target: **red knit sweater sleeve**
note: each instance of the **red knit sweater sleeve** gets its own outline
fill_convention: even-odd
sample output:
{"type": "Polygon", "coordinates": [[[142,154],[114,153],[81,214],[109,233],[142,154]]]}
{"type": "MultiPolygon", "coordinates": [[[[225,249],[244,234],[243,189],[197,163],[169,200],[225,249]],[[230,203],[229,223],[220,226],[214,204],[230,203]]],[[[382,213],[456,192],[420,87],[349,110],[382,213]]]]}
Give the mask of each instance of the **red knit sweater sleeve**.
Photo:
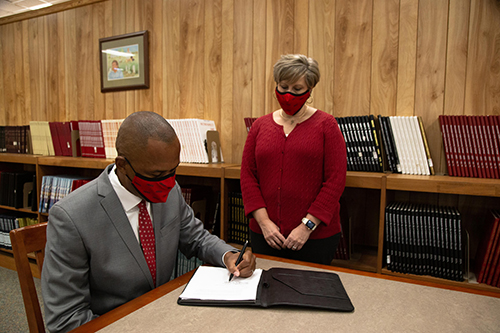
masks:
{"type": "MultiPolygon", "coordinates": [[[[332,219],[334,213],[338,213],[331,209],[332,204],[338,204],[345,187],[347,162],[346,157],[346,150],[345,141],[334,117],[328,117],[322,122],[324,137],[324,166],[323,183],[319,193],[314,201],[308,210],[308,212],[328,225],[332,219]]],[[[332,220],[337,222],[337,219],[332,220]]]]}
{"type": "Polygon", "coordinates": [[[257,137],[261,128],[262,120],[263,116],[254,122],[248,134],[245,144],[242,159],[241,167],[240,184],[242,192],[244,205],[245,215],[248,216],[257,209],[266,207],[264,199],[262,195],[258,177],[255,154],[256,142],[257,137]]]}

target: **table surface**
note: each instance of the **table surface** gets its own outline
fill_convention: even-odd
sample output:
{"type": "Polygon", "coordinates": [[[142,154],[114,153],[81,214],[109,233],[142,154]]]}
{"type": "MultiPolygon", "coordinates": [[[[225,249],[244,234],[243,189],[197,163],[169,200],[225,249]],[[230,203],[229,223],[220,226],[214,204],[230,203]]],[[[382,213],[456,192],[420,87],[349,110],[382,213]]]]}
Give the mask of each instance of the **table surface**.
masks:
{"type": "Polygon", "coordinates": [[[157,288],[148,293],[125,304],[76,329],[72,332],[163,332],[167,329],[174,332],[265,332],[270,331],[303,332],[313,331],[336,332],[469,332],[492,332],[500,330],[500,298],[472,293],[468,290],[455,287],[437,288],[429,283],[389,276],[383,276],[341,268],[257,255],[257,267],[264,269],[278,267],[324,271],[333,271],[338,274],[355,308],[355,312],[349,313],[294,307],[275,307],[269,308],[247,307],[183,306],[177,304],[177,299],[194,272],[188,273],[157,288]]]}

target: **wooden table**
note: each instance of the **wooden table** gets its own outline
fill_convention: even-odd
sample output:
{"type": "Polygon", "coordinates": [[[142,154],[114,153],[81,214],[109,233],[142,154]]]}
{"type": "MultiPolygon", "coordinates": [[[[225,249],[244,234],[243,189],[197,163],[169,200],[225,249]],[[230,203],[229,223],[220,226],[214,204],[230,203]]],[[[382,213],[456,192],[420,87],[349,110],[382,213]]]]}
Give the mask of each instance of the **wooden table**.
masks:
{"type": "Polygon", "coordinates": [[[125,304],[76,329],[72,332],[146,332],[150,333],[167,331],[176,332],[266,332],[270,331],[301,332],[317,331],[330,332],[336,331],[351,332],[391,332],[414,331],[423,332],[496,331],[500,326],[500,299],[497,294],[456,287],[437,288],[431,283],[390,276],[381,276],[374,273],[362,272],[341,268],[258,255],[257,266],[263,269],[279,267],[326,271],[334,271],[339,275],[355,308],[355,312],[347,313],[311,309],[284,307],[269,308],[247,307],[215,307],[181,306],[176,303],[178,297],[194,272],[188,273],[157,288],[148,293],[125,304]]]}

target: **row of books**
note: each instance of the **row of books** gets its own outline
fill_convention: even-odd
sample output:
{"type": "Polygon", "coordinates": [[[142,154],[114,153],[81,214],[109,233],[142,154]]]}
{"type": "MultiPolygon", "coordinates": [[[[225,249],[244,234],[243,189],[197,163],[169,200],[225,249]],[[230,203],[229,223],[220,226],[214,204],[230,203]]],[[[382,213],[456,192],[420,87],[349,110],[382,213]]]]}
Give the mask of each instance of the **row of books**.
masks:
{"type": "MultiPolygon", "coordinates": [[[[14,140],[13,144],[7,135],[1,136],[2,132],[0,130],[0,136],[5,143],[0,148],[0,152],[25,153],[47,156],[64,156],[102,158],[112,159],[117,156],[115,141],[118,131],[123,119],[112,119],[110,120],[84,120],[64,122],[31,121],[29,126],[2,126],[4,132],[11,133],[10,128],[20,128],[24,130],[24,135],[30,138],[29,142],[14,140]],[[15,150],[11,147],[18,147],[23,148],[15,150]],[[33,148],[28,150],[28,146],[33,148]]],[[[167,119],[176,132],[181,144],[181,162],[192,163],[202,163],[223,162],[223,158],[215,122],[210,120],[196,119],[167,119]]]]}
{"type": "Polygon", "coordinates": [[[500,287],[500,211],[496,210],[490,211],[490,213],[486,222],[487,224],[483,230],[485,231],[481,238],[475,258],[475,271],[477,282],[486,284],[497,287],[500,287]]]}
{"type": "Polygon", "coordinates": [[[37,218],[24,216],[20,216],[13,213],[2,213],[0,216],[0,248],[12,249],[10,237],[10,231],[24,226],[31,225],[38,223],[37,218]]]}
{"type": "Polygon", "coordinates": [[[90,179],[84,177],[71,175],[47,175],[42,177],[40,196],[40,203],[38,211],[41,213],[48,213],[50,209],[56,202],[60,200],[66,196],[71,192],[75,190],[86,183],[90,181],[90,179]]]}
{"type": "Polygon", "coordinates": [[[385,160],[387,164],[386,170],[394,173],[398,173],[414,175],[434,175],[434,169],[426,135],[421,117],[413,116],[391,116],[387,117],[379,115],[378,119],[384,152],[386,156],[385,160]]]}
{"type": "MultiPolygon", "coordinates": [[[[421,118],[414,116],[381,116],[366,115],[362,116],[335,117],[342,133],[346,144],[347,166],[348,171],[390,172],[417,175],[434,175],[434,168],[425,132],[421,118]]],[[[248,132],[256,118],[243,118],[248,132]]]]}
{"type": "Polygon", "coordinates": [[[229,211],[228,222],[228,242],[238,244],[244,244],[246,240],[250,240],[249,223],[249,219],[245,216],[242,196],[242,192],[228,192],[228,199],[229,200],[228,207],[229,211]]]}
{"type": "Polygon", "coordinates": [[[32,153],[31,148],[31,139],[30,130],[29,126],[25,125],[26,126],[0,126],[0,152],[11,153],[17,153],[28,154],[32,153]]]}
{"type": "Polygon", "coordinates": [[[63,122],[31,121],[30,125],[33,148],[33,154],[48,156],[71,156],[76,157],[80,156],[98,158],[112,158],[116,157],[115,139],[119,128],[123,120],[119,119],[117,120],[106,120],[98,121],[86,120],[63,122]]]}
{"type": "Polygon", "coordinates": [[[448,175],[453,176],[483,178],[491,178],[500,179],[500,116],[452,116],[440,115],[439,119],[447,165],[448,175]]]}
{"type": "Polygon", "coordinates": [[[386,207],[385,214],[385,233],[387,268],[394,272],[422,275],[427,275],[457,281],[463,281],[464,263],[462,244],[462,229],[460,213],[455,208],[413,204],[409,203],[393,202],[386,207]]]}
{"type": "Polygon", "coordinates": [[[345,140],[347,157],[347,171],[362,171],[383,172],[382,156],[381,149],[376,130],[374,117],[371,115],[367,116],[336,117],[337,122],[345,140]]]}
{"type": "Polygon", "coordinates": [[[27,208],[36,211],[36,174],[33,172],[6,170],[0,170],[0,205],[12,207],[19,209],[20,208],[27,208]]]}
{"type": "Polygon", "coordinates": [[[220,147],[220,143],[218,137],[218,133],[216,129],[215,122],[211,120],[195,119],[167,119],[167,120],[175,130],[181,144],[181,149],[180,158],[181,162],[190,163],[212,163],[223,162],[222,152],[220,147]],[[216,134],[214,139],[212,139],[207,135],[211,133],[216,134]]]}

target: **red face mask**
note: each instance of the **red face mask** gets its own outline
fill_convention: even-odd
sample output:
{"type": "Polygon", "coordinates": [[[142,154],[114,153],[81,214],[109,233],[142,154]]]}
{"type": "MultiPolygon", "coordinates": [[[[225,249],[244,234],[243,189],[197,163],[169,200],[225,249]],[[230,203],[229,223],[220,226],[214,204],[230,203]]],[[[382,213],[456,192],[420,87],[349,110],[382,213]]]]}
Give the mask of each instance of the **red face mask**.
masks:
{"type": "Polygon", "coordinates": [[[307,91],[301,94],[294,94],[290,92],[281,93],[276,86],[276,91],[275,89],[277,99],[281,107],[285,113],[291,116],[295,115],[302,107],[310,96],[310,90],[307,91]]]}
{"type": "MultiPolygon", "coordinates": [[[[154,203],[163,203],[167,200],[169,193],[175,185],[175,172],[172,173],[160,178],[152,178],[146,177],[137,173],[128,160],[125,158],[135,173],[134,177],[131,181],[135,189],[148,201],[154,203]]],[[[127,174],[127,178],[129,178],[127,174]]]]}

